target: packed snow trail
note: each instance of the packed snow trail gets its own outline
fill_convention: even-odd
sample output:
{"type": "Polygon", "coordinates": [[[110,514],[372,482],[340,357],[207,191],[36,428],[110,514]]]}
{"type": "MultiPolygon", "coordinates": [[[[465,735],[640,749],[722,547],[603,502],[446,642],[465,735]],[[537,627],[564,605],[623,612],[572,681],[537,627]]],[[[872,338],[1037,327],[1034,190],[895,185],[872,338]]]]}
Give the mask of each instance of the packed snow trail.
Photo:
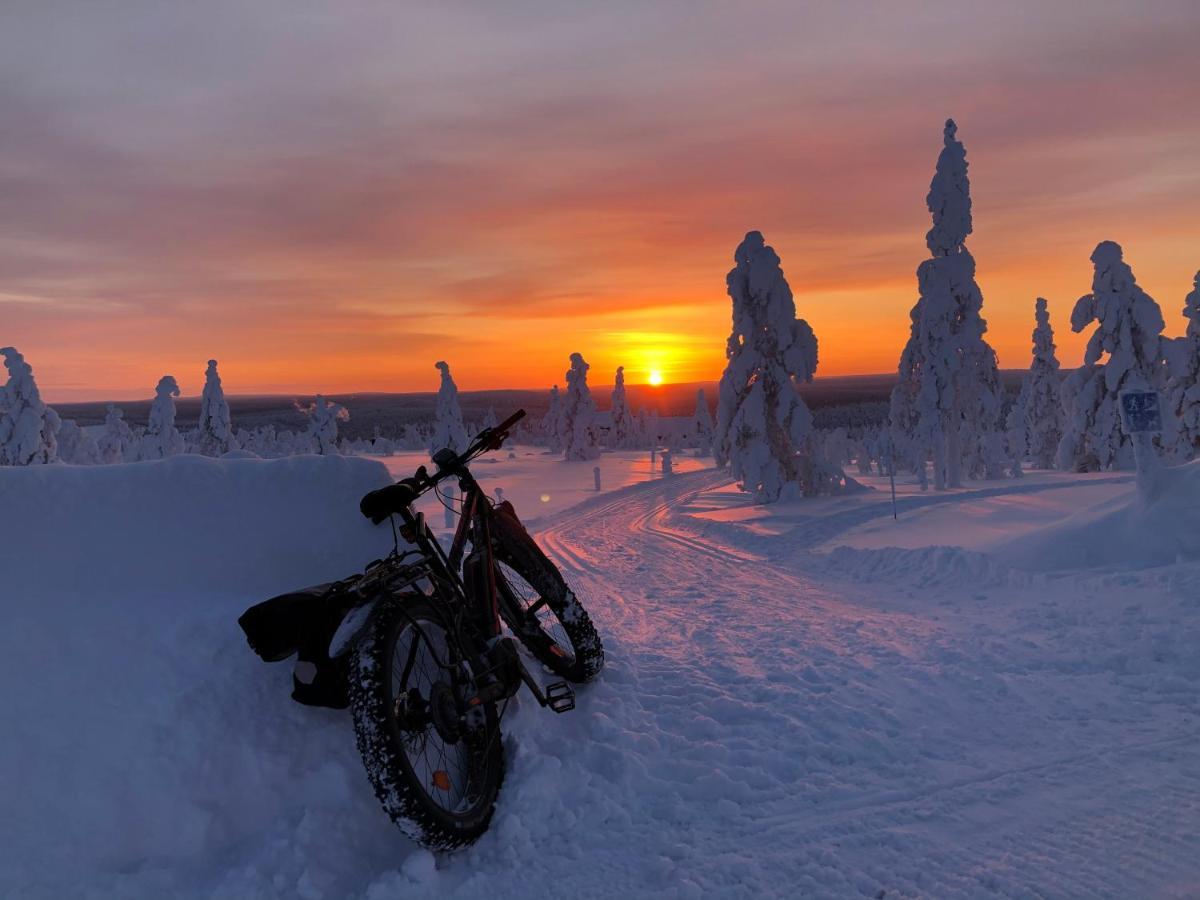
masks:
{"type": "Polygon", "coordinates": [[[540,523],[535,531],[581,593],[605,640],[609,663],[597,683],[579,689],[576,712],[554,717],[521,695],[504,717],[509,770],[491,830],[470,850],[436,858],[402,838],[376,805],[356,754],[348,715],[299,707],[289,699],[290,665],[264,666],[249,652],[233,620],[246,604],[298,583],[343,574],[388,543],[357,514],[356,497],[387,477],[365,460],[219,461],[180,458],[168,462],[0,475],[0,491],[15,517],[0,523],[0,544],[14,550],[0,651],[0,679],[19,688],[0,696],[0,763],[8,814],[0,820],[0,896],[41,897],[760,897],[1195,896],[1200,893],[1200,655],[1196,600],[1200,572],[1176,567],[1161,583],[1062,578],[1031,589],[962,582],[915,592],[902,582],[846,580],[783,538],[739,546],[690,525],[689,504],[725,476],[705,470],[603,494],[540,523]],[[28,564],[48,532],[59,536],[54,564],[28,564]]]}

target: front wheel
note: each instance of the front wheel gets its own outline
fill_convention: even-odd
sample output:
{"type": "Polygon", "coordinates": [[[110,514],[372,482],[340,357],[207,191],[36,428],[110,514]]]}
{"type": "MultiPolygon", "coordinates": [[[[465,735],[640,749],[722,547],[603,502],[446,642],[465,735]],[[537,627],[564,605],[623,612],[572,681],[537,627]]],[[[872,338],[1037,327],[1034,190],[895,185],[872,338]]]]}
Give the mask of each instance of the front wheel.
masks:
{"type": "Polygon", "coordinates": [[[508,626],[537,659],[550,670],[572,682],[581,683],[594,679],[604,667],[604,652],[602,642],[588,613],[551,560],[545,555],[520,523],[510,505],[506,503],[497,506],[495,534],[495,567],[501,614],[508,626]]]}
{"type": "Polygon", "coordinates": [[[503,747],[494,703],[485,703],[483,724],[468,729],[463,722],[453,637],[436,608],[422,597],[406,595],[381,600],[373,613],[371,624],[359,645],[350,677],[350,700],[358,747],[375,793],[390,818],[412,839],[433,850],[453,849],[474,842],[488,828],[504,772],[503,747]]]}

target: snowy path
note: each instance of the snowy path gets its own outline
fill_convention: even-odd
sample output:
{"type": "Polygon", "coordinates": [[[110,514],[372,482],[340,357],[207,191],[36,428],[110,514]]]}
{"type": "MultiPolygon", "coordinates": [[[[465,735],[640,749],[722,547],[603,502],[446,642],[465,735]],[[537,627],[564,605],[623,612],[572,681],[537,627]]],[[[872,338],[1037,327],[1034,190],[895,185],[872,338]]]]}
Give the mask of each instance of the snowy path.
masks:
{"type": "MultiPolygon", "coordinates": [[[[734,895],[915,896],[981,895],[1122,896],[1200,892],[1200,721],[1194,683],[1137,658],[1147,640],[1171,661],[1186,660],[1189,648],[1172,643],[1166,621],[1095,603],[1091,623],[1080,619],[1085,598],[1071,592],[1052,598],[1014,591],[962,596],[961,588],[927,604],[864,595],[862,586],[819,584],[798,568],[774,564],[672,527],[671,510],[721,478],[710,471],[650,485],[572,511],[543,527],[540,537],[588,598],[613,653],[606,682],[583,694],[580,718],[590,719],[591,755],[610,753],[620,777],[583,789],[624,798],[621,822],[573,837],[592,847],[581,868],[608,870],[618,859],[661,858],[659,879],[609,874],[605,892],[637,892],[692,883],[734,895]]],[[[555,754],[553,734],[538,735],[546,753],[555,754]]]]}

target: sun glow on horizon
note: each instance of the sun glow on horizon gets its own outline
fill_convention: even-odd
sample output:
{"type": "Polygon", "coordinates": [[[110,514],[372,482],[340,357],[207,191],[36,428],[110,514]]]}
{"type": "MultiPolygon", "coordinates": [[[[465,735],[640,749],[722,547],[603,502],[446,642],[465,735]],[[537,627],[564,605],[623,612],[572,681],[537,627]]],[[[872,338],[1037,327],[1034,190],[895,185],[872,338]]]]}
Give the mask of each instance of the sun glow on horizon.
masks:
{"type": "Polygon", "coordinates": [[[657,386],[662,385],[665,380],[661,371],[656,369],[649,370],[648,378],[648,382],[650,385],[657,386]]]}

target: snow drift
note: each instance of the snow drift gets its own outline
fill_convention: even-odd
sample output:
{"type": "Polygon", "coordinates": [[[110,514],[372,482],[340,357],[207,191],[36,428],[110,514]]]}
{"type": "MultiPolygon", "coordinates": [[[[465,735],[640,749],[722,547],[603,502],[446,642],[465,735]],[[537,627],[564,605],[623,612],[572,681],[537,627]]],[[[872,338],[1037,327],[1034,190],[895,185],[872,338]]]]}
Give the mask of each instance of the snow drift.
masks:
{"type": "Polygon", "coordinates": [[[281,590],[349,574],[391,546],[391,532],[373,528],[357,511],[360,495],[391,480],[381,464],[361,459],[304,456],[270,461],[181,456],[161,461],[98,467],[44,466],[0,469],[0,613],[0,722],[0,772],[6,814],[0,820],[0,897],[78,896],[82,884],[96,896],[265,895],[315,896],[326,891],[342,846],[345,860],[377,855],[396,865],[397,837],[379,824],[377,807],[361,774],[348,720],[296,707],[290,700],[290,666],[263,666],[246,646],[235,619],[245,606],[281,590]],[[324,858],[323,875],[308,875],[308,857],[324,858]],[[285,883],[276,883],[280,870],[302,874],[285,883]]]}
{"type": "Polygon", "coordinates": [[[1181,466],[1159,470],[1158,485],[1153,499],[1144,499],[1135,491],[1082,510],[1065,520],[1030,532],[997,548],[995,555],[999,559],[1018,568],[1037,571],[1055,571],[1081,569],[1112,570],[1135,570],[1200,559],[1200,459],[1181,466]]]}

